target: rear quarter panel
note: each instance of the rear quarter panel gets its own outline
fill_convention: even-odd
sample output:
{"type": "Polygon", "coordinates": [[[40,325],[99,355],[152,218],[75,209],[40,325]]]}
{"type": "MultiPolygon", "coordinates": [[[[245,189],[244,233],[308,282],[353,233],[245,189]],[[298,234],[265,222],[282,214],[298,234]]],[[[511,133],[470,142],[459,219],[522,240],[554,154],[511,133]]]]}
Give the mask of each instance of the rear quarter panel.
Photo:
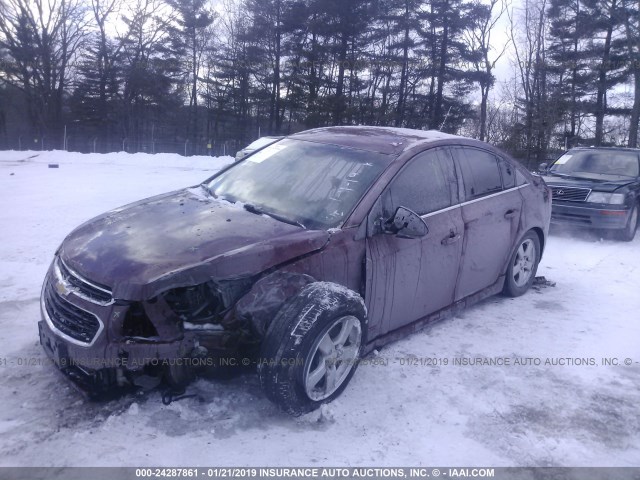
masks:
{"type": "Polygon", "coordinates": [[[551,214],[551,192],[542,178],[531,175],[527,178],[528,185],[519,190],[523,198],[523,208],[521,218],[521,230],[523,234],[529,230],[536,229],[541,237],[541,247],[543,252],[546,245],[550,222],[551,214]]]}

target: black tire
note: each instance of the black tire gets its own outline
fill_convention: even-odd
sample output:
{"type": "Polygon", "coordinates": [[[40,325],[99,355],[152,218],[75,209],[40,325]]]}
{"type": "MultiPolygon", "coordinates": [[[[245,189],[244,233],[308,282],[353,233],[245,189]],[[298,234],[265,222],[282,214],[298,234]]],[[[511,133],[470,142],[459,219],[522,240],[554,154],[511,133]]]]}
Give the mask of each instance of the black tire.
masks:
{"type": "Polygon", "coordinates": [[[516,297],[522,295],[527,292],[534,280],[537,270],[541,255],[539,236],[534,231],[530,230],[519,240],[513,253],[510,259],[506,273],[505,282],[503,290],[503,294],[512,297],[516,297]],[[518,265],[522,265],[520,262],[522,257],[523,248],[527,259],[526,264],[530,264],[528,271],[528,275],[525,282],[524,273],[521,280],[519,280],[518,265]],[[536,250],[532,253],[534,258],[531,258],[531,246],[536,250]]]}
{"type": "Polygon", "coordinates": [[[631,211],[626,227],[622,231],[618,232],[617,236],[619,240],[627,242],[631,242],[635,236],[638,224],[638,207],[636,204],[631,211]]]}
{"type": "Polygon", "coordinates": [[[288,301],[280,310],[269,327],[262,344],[258,373],[262,388],[268,398],[286,412],[292,415],[297,416],[311,411],[339,396],[346,387],[355,372],[367,338],[367,326],[366,311],[363,300],[358,294],[338,285],[325,282],[315,282],[304,287],[298,295],[288,301]],[[310,398],[305,387],[305,375],[316,357],[311,354],[320,352],[319,342],[326,336],[333,334],[333,330],[347,324],[353,329],[353,337],[357,336],[358,328],[360,333],[359,345],[355,342],[347,346],[350,352],[358,351],[353,361],[341,363],[336,356],[336,363],[344,372],[341,382],[329,396],[317,400],[310,398]]]}

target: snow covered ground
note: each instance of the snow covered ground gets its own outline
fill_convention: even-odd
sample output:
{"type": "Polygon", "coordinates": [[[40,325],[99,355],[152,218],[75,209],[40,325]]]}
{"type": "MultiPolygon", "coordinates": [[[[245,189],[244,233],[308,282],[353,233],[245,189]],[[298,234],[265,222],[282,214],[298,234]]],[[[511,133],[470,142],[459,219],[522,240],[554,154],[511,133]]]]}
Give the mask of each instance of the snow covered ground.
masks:
{"type": "Polygon", "coordinates": [[[297,419],[282,414],[264,398],[254,375],[223,381],[199,380],[188,390],[197,396],[164,406],[157,392],[100,403],[87,402],[49,365],[24,365],[46,359],[38,343],[39,288],[54,251],[71,228],[101,212],[144,197],[197,183],[232,159],[138,154],[85,155],[61,152],[0,152],[0,462],[1,466],[172,466],[176,465],[389,466],[412,465],[491,466],[640,466],[640,235],[630,244],[600,239],[590,234],[552,233],[539,273],[558,285],[539,289],[517,299],[494,297],[456,317],[382,349],[374,359],[387,365],[362,365],[341,398],[319,411],[297,419]],[[510,365],[453,365],[453,359],[497,358],[509,358],[510,365]],[[618,358],[619,365],[602,366],[602,358],[618,358]],[[516,358],[529,362],[541,361],[540,365],[514,365],[516,358]],[[592,359],[596,365],[583,365],[573,359],[592,359]],[[424,365],[423,358],[433,358],[438,365],[424,365]],[[565,365],[544,365],[547,358],[565,365]]]}

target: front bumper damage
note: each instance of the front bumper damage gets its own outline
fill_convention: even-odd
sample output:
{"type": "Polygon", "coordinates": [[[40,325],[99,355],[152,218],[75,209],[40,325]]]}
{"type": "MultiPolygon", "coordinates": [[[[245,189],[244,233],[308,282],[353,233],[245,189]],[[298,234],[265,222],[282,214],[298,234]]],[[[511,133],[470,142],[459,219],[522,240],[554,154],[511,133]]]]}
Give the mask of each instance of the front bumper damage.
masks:
{"type": "Polygon", "coordinates": [[[69,377],[82,392],[93,398],[105,397],[127,388],[154,386],[162,380],[175,387],[183,386],[191,380],[193,373],[204,368],[219,366],[221,358],[236,356],[238,336],[226,331],[220,326],[210,329],[185,330],[183,322],[162,300],[154,299],[147,302],[122,302],[113,299],[105,287],[95,285],[69,270],[57,256],[46,276],[41,295],[41,320],[38,324],[40,342],[46,354],[62,373],[69,377]],[[144,320],[151,323],[139,332],[122,335],[140,304],[154,313],[144,320]]]}
{"type": "Polygon", "coordinates": [[[46,354],[60,370],[64,374],[71,379],[79,389],[93,398],[111,394],[120,389],[138,386],[143,387],[148,384],[142,377],[154,377],[159,379],[171,369],[175,371],[185,368],[193,369],[212,364],[209,359],[197,358],[190,354],[195,351],[197,344],[195,339],[183,339],[176,342],[140,344],[111,342],[104,346],[82,347],[63,341],[51,328],[45,319],[38,322],[40,342],[46,354]]]}

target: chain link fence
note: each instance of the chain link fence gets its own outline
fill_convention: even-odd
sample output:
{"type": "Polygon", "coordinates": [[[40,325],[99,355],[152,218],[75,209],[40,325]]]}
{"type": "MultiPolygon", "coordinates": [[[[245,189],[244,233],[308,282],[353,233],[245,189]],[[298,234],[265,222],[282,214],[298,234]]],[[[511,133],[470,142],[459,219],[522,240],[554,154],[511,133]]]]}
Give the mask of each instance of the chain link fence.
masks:
{"type": "Polygon", "coordinates": [[[21,134],[14,138],[6,139],[2,146],[5,150],[34,150],[38,151],[51,150],[64,150],[72,152],[89,153],[107,153],[116,152],[139,153],[172,153],[184,156],[222,156],[229,155],[234,156],[236,152],[246,146],[237,140],[218,141],[214,140],[200,140],[196,142],[190,140],[180,141],[147,140],[141,141],[125,138],[118,141],[106,141],[97,137],[90,137],[70,134],[52,136],[28,134],[21,134]]]}

